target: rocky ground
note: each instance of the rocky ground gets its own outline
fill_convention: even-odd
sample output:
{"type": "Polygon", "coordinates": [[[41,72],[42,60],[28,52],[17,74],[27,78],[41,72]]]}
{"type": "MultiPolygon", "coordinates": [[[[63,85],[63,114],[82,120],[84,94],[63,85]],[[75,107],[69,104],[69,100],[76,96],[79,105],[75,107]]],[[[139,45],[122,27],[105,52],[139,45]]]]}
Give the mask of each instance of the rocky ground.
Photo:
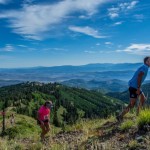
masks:
{"type": "MultiPolygon", "coordinates": [[[[126,117],[123,122],[117,122],[115,118],[112,119],[108,118],[107,120],[103,119],[104,120],[101,119],[96,122],[94,120],[90,120],[90,123],[85,121],[82,122],[82,126],[81,128],[79,123],[77,128],[73,128],[75,127],[71,126],[70,130],[60,131],[56,133],[54,132],[52,135],[52,130],[46,137],[44,142],[40,142],[40,135],[39,137],[40,132],[35,131],[35,133],[32,133],[34,136],[31,135],[26,137],[11,139],[7,138],[0,138],[0,145],[3,144],[0,147],[0,150],[10,149],[13,150],[19,149],[20,150],[75,150],[150,150],[150,125],[146,125],[142,128],[140,130],[137,126],[137,119],[134,114],[129,116],[131,117],[126,117]],[[121,130],[121,124],[128,121],[132,121],[133,125],[125,130],[121,130]]],[[[40,127],[39,130],[37,131],[40,131],[40,127]]]]}
{"type": "Polygon", "coordinates": [[[126,131],[121,131],[119,127],[121,123],[115,122],[110,122],[108,121],[102,126],[101,127],[94,130],[91,130],[89,134],[88,135],[81,130],[82,131],[77,131],[63,132],[59,133],[53,137],[47,139],[47,142],[52,141],[49,143],[54,144],[54,143],[63,144],[61,145],[66,144],[66,148],[63,149],[74,150],[79,150],[83,149],[88,150],[132,150],[150,150],[150,126],[146,127],[146,129],[140,130],[137,128],[133,127],[126,131]]]}

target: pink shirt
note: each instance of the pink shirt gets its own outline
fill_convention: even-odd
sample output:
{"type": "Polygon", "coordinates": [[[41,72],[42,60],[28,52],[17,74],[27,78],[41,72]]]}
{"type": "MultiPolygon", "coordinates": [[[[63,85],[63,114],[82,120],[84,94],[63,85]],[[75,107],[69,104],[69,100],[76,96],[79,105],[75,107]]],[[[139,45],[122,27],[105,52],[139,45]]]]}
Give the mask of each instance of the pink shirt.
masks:
{"type": "Polygon", "coordinates": [[[39,119],[43,121],[45,120],[49,120],[50,114],[50,109],[49,109],[43,105],[43,107],[42,105],[38,111],[40,119],[39,117],[39,119]]]}

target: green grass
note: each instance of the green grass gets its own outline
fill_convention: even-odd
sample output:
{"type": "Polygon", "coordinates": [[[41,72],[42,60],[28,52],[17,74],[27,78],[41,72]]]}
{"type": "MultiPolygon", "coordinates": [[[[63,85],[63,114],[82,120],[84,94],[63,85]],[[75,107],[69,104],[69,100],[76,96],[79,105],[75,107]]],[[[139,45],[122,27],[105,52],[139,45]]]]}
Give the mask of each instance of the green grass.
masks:
{"type": "MultiPolygon", "coordinates": [[[[9,139],[19,138],[22,137],[20,138],[30,137],[34,135],[36,135],[40,132],[40,128],[37,126],[36,121],[35,119],[34,121],[34,119],[27,116],[16,114],[15,115],[15,123],[12,127],[10,124],[7,126],[6,127],[5,135],[9,137],[9,139]]],[[[8,122],[7,119],[6,121],[8,122]]]]}
{"type": "Polygon", "coordinates": [[[120,127],[121,132],[122,131],[126,131],[131,128],[134,124],[134,122],[130,120],[126,120],[128,121],[123,122],[120,127]]]}
{"type": "Polygon", "coordinates": [[[150,109],[144,109],[143,111],[142,109],[137,119],[137,122],[139,129],[143,129],[145,127],[147,126],[145,125],[150,126],[150,109]]]}
{"type": "MultiPolygon", "coordinates": [[[[15,118],[16,124],[12,127],[11,124],[6,127],[6,131],[7,135],[4,138],[0,137],[0,146],[1,144],[0,150],[5,150],[9,149],[14,150],[22,150],[26,149],[35,150],[40,150],[44,149],[51,150],[59,150],[70,149],[72,145],[73,146],[78,145],[80,149],[85,148],[85,144],[91,143],[92,144],[92,148],[98,149],[98,147],[94,147],[99,143],[99,138],[102,136],[100,131],[104,130],[104,134],[110,133],[108,132],[112,130],[113,130],[114,125],[109,126],[109,124],[113,123],[117,123],[114,115],[108,118],[102,119],[86,119],[78,120],[76,124],[72,125],[66,125],[64,131],[80,131],[84,133],[79,136],[80,140],[74,141],[72,142],[74,143],[70,143],[64,142],[62,145],[62,143],[51,140],[50,141],[47,146],[46,146],[40,142],[40,136],[39,136],[41,131],[40,127],[36,124],[36,120],[30,117],[24,115],[16,114],[15,113],[15,118]],[[108,124],[108,128],[104,128],[102,127],[107,127],[108,124]]],[[[129,113],[124,120],[126,120],[119,126],[117,125],[117,130],[118,128],[122,131],[127,131],[132,128],[137,130],[137,125],[142,127],[150,123],[150,109],[146,109],[141,111],[137,119],[135,118],[135,114],[129,113]]],[[[62,129],[60,128],[56,128],[55,126],[51,125],[51,129],[47,136],[51,139],[54,136],[58,133],[62,131],[62,129]]],[[[135,139],[131,139],[129,143],[125,146],[130,150],[131,150],[135,149],[140,146],[135,139]]],[[[112,143],[106,145],[108,149],[111,149],[112,143]]],[[[61,108],[59,111],[60,115],[63,109],[64,108],[61,108]]],[[[8,120],[8,118],[6,118],[6,123],[8,120]]],[[[118,131],[118,133],[123,133],[118,131]]],[[[11,112],[7,112],[10,113],[11,115],[11,112]]]]}

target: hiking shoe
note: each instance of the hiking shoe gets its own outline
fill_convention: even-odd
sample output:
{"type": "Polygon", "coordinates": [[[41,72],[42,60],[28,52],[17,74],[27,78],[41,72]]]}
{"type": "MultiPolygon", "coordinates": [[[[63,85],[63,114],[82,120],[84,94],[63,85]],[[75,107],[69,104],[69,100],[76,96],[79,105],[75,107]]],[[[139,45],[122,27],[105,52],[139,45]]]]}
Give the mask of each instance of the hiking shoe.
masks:
{"type": "Polygon", "coordinates": [[[123,120],[123,117],[119,115],[117,116],[116,117],[117,121],[120,122],[123,120]]]}

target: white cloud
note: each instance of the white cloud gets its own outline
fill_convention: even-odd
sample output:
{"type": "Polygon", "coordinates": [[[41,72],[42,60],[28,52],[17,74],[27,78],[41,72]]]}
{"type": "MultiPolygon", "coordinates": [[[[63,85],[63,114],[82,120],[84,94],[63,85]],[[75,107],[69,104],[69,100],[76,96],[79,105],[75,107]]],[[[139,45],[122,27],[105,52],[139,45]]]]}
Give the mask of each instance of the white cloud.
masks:
{"type": "Polygon", "coordinates": [[[100,43],[96,43],[96,46],[102,45],[100,43]]]}
{"type": "Polygon", "coordinates": [[[113,45],[113,43],[111,42],[105,42],[106,45],[113,45]]]}
{"type": "Polygon", "coordinates": [[[20,47],[27,48],[27,46],[25,45],[16,45],[20,47]]]}
{"type": "Polygon", "coordinates": [[[133,1],[130,3],[129,4],[127,7],[127,9],[133,9],[136,5],[138,2],[139,1],[133,1]]]}
{"type": "Polygon", "coordinates": [[[117,26],[122,24],[124,22],[122,21],[118,22],[116,22],[112,25],[114,26],[117,26]]]}
{"type": "Polygon", "coordinates": [[[1,12],[0,17],[1,18],[7,18],[10,24],[9,27],[13,29],[13,32],[23,36],[24,37],[29,39],[42,40],[47,32],[52,30],[55,25],[60,24],[66,21],[68,15],[72,14],[76,12],[83,14],[90,15],[91,15],[97,12],[97,8],[104,3],[111,1],[109,0],[65,0],[54,4],[34,5],[24,5],[22,9],[18,10],[16,10],[1,12]]]}
{"type": "Polygon", "coordinates": [[[111,19],[118,18],[122,12],[123,13],[124,13],[132,9],[136,6],[139,1],[133,1],[131,2],[119,3],[117,7],[113,7],[108,9],[108,15],[111,19]]]}
{"type": "Polygon", "coordinates": [[[118,50],[115,52],[124,52],[134,54],[142,55],[149,54],[150,52],[150,44],[131,44],[131,45],[122,50],[118,50]]]}
{"type": "Polygon", "coordinates": [[[137,21],[142,22],[143,20],[144,18],[145,20],[145,16],[142,14],[136,14],[133,16],[137,21]]]}
{"type": "Polygon", "coordinates": [[[114,8],[109,8],[108,11],[108,16],[112,19],[119,17],[119,8],[116,8],[112,7],[114,8]]]}
{"type": "Polygon", "coordinates": [[[90,51],[86,50],[83,52],[90,54],[95,54],[97,52],[94,51],[90,51]]]}
{"type": "Polygon", "coordinates": [[[95,38],[106,38],[106,36],[101,36],[99,32],[96,30],[92,28],[87,26],[85,27],[71,26],[68,28],[72,31],[80,33],[91,36],[95,38]]]}
{"type": "Polygon", "coordinates": [[[89,19],[90,17],[91,16],[81,15],[78,17],[81,19],[89,19]]]}
{"type": "Polygon", "coordinates": [[[56,48],[45,48],[42,50],[47,51],[62,51],[67,52],[68,50],[63,48],[59,48],[55,47],[56,48]]]}
{"type": "Polygon", "coordinates": [[[111,19],[116,18],[120,15],[117,13],[110,13],[109,15],[111,19]]]}
{"type": "Polygon", "coordinates": [[[6,44],[5,47],[1,48],[0,47],[0,51],[3,51],[10,52],[14,50],[14,47],[10,44],[6,44]]]}
{"type": "Polygon", "coordinates": [[[126,10],[133,9],[139,1],[134,1],[130,2],[127,2],[119,4],[120,9],[122,10],[126,10]]]}
{"type": "Polygon", "coordinates": [[[25,4],[29,4],[35,1],[36,0],[24,0],[23,3],[25,4]]]}

